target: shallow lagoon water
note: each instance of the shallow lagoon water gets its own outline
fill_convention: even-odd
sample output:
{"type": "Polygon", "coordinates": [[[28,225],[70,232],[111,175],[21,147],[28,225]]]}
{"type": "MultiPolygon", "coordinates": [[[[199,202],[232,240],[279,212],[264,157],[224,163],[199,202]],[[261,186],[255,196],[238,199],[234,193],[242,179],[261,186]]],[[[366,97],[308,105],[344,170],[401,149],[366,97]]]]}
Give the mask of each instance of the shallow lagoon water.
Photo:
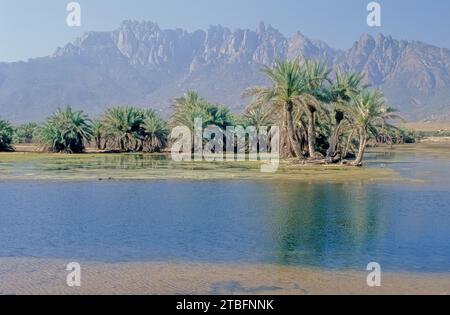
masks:
{"type": "MultiPolygon", "coordinates": [[[[377,261],[385,270],[450,272],[450,211],[449,160],[407,153],[381,152],[370,154],[368,161],[370,167],[393,168],[404,176],[426,181],[421,183],[397,182],[388,183],[354,182],[351,177],[343,183],[259,181],[240,180],[226,181],[179,181],[175,180],[153,181],[24,181],[0,180],[0,257],[37,258],[60,258],[77,261],[123,262],[146,261],[241,263],[262,263],[364,270],[368,262],[377,261]]],[[[36,168],[29,161],[30,170],[36,168]]]]}

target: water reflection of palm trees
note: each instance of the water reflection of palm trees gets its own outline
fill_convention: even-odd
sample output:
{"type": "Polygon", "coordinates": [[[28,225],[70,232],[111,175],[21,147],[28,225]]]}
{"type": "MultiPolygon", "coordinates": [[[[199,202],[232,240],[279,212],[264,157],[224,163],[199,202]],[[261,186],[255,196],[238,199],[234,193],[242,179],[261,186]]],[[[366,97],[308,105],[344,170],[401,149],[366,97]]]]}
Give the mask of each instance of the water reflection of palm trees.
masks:
{"type": "Polygon", "coordinates": [[[317,266],[353,266],[358,263],[363,263],[371,253],[371,249],[375,249],[380,245],[375,243],[375,239],[379,239],[379,235],[383,233],[383,220],[376,192],[367,192],[372,186],[360,184],[347,184],[333,185],[307,184],[294,186],[286,185],[275,185],[273,196],[278,199],[272,202],[279,205],[274,219],[272,232],[278,246],[275,255],[278,263],[287,264],[303,264],[317,266]]]}

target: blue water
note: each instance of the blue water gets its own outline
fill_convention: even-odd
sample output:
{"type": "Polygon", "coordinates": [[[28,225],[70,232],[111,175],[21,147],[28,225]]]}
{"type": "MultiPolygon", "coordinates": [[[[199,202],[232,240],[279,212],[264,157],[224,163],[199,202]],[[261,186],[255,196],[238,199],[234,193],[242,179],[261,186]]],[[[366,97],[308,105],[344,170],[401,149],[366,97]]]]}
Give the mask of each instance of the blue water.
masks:
{"type": "MultiPolygon", "coordinates": [[[[450,271],[450,189],[444,179],[425,184],[369,184],[357,183],[337,184],[282,183],[245,181],[179,182],[175,181],[73,182],[51,182],[47,181],[25,182],[0,182],[0,257],[61,258],[78,261],[86,260],[112,262],[137,261],[160,261],[242,263],[266,263],[334,268],[364,269],[370,261],[379,262],[384,269],[412,271],[450,271]]],[[[449,162],[431,160],[418,162],[412,157],[407,162],[390,166],[410,174],[420,172],[423,167],[447,175],[449,162]]]]}

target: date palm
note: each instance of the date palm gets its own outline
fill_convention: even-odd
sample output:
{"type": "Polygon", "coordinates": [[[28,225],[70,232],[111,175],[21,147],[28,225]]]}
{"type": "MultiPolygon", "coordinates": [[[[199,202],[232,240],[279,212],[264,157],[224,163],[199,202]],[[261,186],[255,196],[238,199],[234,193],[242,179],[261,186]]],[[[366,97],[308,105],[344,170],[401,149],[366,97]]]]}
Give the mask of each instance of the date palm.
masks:
{"type": "Polygon", "coordinates": [[[207,112],[208,112],[210,117],[211,117],[210,121],[207,122],[208,124],[217,126],[223,129],[224,129],[228,126],[233,125],[234,121],[234,118],[230,112],[230,110],[226,107],[222,105],[218,105],[209,103],[207,103],[207,112]]]}
{"type": "Polygon", "coordinates": [[[122,151],[135,151],[139,149],[141,137],[141,126],[144,121],[143,111],[129,106],[123,107],[114,107],[107,110],[102,120],[102,122],[106,138],[110,144],[122,151]]]}
{"type": "Polygon", "coordinates": [[[329,147],[327,151],[327,158],[331,160],[335,157],[339,139],[342,133],[343,124],[345,116],[345,108],[355,95],[356,96],[369,86],[363,84],[364,76],[363,74],[350,73],[342,72],[339,68],[335,74],[335,79],[331,89],[335,123],[334,128],[329,141],[329,147]]]}
{"type": "Polygon", "coordinates": [[[245,111],[244,115],[243,113],[242,121],[245,126],[253,126],[258,130],[262,127],[269,127],[273,124],[272,119],[273,118],[268,115],[267,116],[267,111],[265,107],[263,106],[258,106],[249,109],[245,111]]]}
{"type": "Polygon", "coordinates": [[[194,119],[201,119],[203,127],[209,125],[215,125],[222,128],[232,124],[233,118],[228,109],[224,106],[211,104],[206,100],[200,97],[196,91],[189,91],[182,97],[175,99],[174,112],[171,118],[171,124],[175,126],[185,126],[192,130],[194,129],[194,119]]]}
{"type": "Polygon", "coordinates": [[[93,137],[95,144],[96,148],[99,150],[104,150],[106,145],[106,142],[104,138],[104,128],[103,124],[101,120],[94,120],[92,124],[93,137]]]}
{"type": "Polygon", "coordinates": [[[329,103],[332,99],[329,75],[330,75],[330,71],[325,63],[317,61],[313,61],[305,60],[301,68],[301,79],[302,81],[300,95],[301,93],[301,104],[303,105],[307,118],[307,126],[308,148],[310,158],[315,158],[316,153],[315,116],[317,112],[323,110],[323,103],[329,103]]]}
{"type": "Polygon", "coordinates": [[[144,141],[143,149],[149,152],[160,152],[166,145],[169,132],[166,122],[157,115],[155,111],[151,110],[146,110],[143,112],[144,118],[141,126],[143,135],[143,143],[144,141]]]}
{"type": "Polygon", "coordinates": [[[207,107],[206,100],[200,98],[197,92],[193,91],[189,91],[182,97],[176,98],[174,102],[174,111],[170,120],[173,126],[187,126],[192,132],[194,129],[194,119],[202,119],[202,123],[206,123],[212,120],[212,117],[208,111],[207,107]]]}
{"type": "Polygon", "coordinates": [[[91,122],[87,115],[82,112],[84,111],[75,111],[69,106],[62,110],[60,109],[46,121],[39,131],[39,141],[43,147],[52,152],[79,153],[83,152],[85,148],[85,144],[91,140],[92,135],[92,127],[91,122]]]}
{"type": "Polygon", "coordinates": [[[187,126],[191,131],[191,140],[193,150],[200,143],[195,143],[195,135],[194,131],[196,119],[201,119],[202,125],[201,127],[204,128],[209,125],[214,125],[224,129],[228,126],[232,125],[234,121],[234,117],[230,113],[229,109],[221,105],[215,105],[200,97],[196,91],[189,91],[182,97],[176,98],[174,104],[174,111],[170,120],[171,127],[182,126],[187,126]]]}
{"type": "Polygon", "coordinates": [[[32,123],[26,123],[21,125],[14,129],[14,133],[13,142],[16,143],[32,143],[34,139],[35,134],[38,128],[38,124],[30,122],[32,123]]]}
{"type": "Polygon", "coordinates": [[[348,118],[355,127],[358,133],[359,139],[359,146],[356,158],[351,165],[360,166],[366,149],[368,136],[371,134],[376,134],[376,130],[388,124],[388,121],[392,119],[400,119],[393,108],[387,106],[384,100],[383,94],[377,90],[375,91],[365,91],[357,95],[352,97],[351,105],[346,107],[346,113],[348,118]]]}
{"type": "Polygon", "coordinates": [[[296,133],[294,120],[293,116],[294,112],[294,108],[300,106],[300,97],[302,93],[304,81],[302,79],[300,63],[298,59],[285,61],[277,61],[273,67],[269,67],[265,66],[262,71],[272,82],[272,87],[253,87],[249,88],[244,92],[244,96],[252,96],[253,99],[248,109],[248,111],[261,106],[267,106],[267,116],[280,117],[286,130],[287,138],[286,145],[284,154],[288,154],[292,151],[298,159],[303,156],[296,133]]]}

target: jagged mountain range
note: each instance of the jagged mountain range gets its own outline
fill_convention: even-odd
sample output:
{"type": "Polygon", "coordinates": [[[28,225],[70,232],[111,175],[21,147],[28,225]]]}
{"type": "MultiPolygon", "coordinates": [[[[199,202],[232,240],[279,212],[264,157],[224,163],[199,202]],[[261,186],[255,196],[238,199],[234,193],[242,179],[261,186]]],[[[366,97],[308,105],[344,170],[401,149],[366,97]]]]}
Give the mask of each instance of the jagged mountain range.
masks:
{"type": "Polygon", "coordinates": [[[164,116],[170,114],[172,99],[191,89],[198,90],[201,95],[215,102],[225,104],[235,111],[242,110],[247,102],[240,96],[246,87],[268,83],[260,71],[262,65],[271,65],[276,60],[300,56],[324,60],[332,67],[365,72],[368,82],[384,91],[391,105],[400,109],[403,116],[411,120],[424,119],[450,119],[450,50],[415,41],[398,40],[380,34],[374,37],[364,33],[348,51],[334,49],[322,41],[309,39],[299,32],[288,38],[271,26],[261,23],[256,30],[241,29],[233,30],[220,26],[211,26],[207,31],[199,30],[192,32],[180,29],[166,30],[151,22],[124,21],[117,30],[110,32],[89,32],[47,57],[32,59],[26,62],[0,63],[0,116],[14,122],[41,121],[59,107],[69,104],[86,111],[93,116],[99,115],[109,106],[130,104],[159,109],[164,116]]]}

